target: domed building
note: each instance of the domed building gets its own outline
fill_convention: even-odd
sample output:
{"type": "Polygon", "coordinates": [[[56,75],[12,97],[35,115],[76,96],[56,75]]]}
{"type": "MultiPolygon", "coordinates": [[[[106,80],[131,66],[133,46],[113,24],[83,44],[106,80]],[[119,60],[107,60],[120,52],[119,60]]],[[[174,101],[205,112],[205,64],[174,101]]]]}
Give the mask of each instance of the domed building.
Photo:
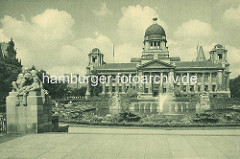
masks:
{"type": "Polygon", "coordinates": [[[108,63],[104,62],[104,56],[99,49],[95,48],[89,54],[89,63],[87,67],[87,74],[92,75],[94,73],[98,75],[111,76],[107,83],[101,84],[101,88],[102,94],[109,94],[113,92],[126,93],[129,88],[135,89],[142,96],[157,96],[161,94],[172,92],[178,90],[185,96],[191,96],[198,94],[209,93],[212,97],[228,96],[230,95],[229,86],[229,64],[227,61],[227,51],[221,44],[217,44],[209,53],[210,55],[210,59],[206,59],[202,46],[197,47],[197,56],[195,61],[181,61],[180,57],[171,57],[168,50],[166,34],[163,27],[156,23],[157,18],[154,18],[154,23],[146,29],[143,42],[144,47],[141,56],[138,58],[132,58],[130,63],[108,63]],[[130,80],[127,82],[117,82],[116,77],[129,76],[130,74],[132,77],[137,76],[141,78],[146,76],[147,82],[143,83],[134,82],[130,80]],[[183,82],[183,78],[190,80],[191,77],[196,77],[195,82],[183,82]],[[153,78],[158,76],[161,77],[161,82],[154,82],[153,78]]]}

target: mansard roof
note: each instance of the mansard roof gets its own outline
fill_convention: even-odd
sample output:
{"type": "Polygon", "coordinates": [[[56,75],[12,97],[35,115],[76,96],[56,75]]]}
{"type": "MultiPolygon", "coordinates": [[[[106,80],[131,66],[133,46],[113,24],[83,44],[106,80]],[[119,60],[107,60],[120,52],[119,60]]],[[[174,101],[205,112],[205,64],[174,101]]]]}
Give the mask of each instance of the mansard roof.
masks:
{"type": "Polygon", "coordinates": [[[214,63],[210,61],[206,60],[207,61],[183,61],[175,62],[176,68],[220,68],[222,67],[221,63],[214,63]]]}

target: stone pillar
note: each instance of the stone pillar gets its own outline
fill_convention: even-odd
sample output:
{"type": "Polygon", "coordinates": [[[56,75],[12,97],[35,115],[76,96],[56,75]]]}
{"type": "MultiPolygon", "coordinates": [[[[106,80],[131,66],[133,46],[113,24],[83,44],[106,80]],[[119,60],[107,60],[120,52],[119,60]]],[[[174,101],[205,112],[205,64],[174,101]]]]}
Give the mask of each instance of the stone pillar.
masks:
{"type": "Polygon", "coordinates": [[[50,103],[43,104],[43,100],[40,91],[31,91],[33,92],[29,92],[29,94],[27,97],[27,104],[25,107],[22,102],[22,98],[17,97],[17,93],[13,92],[10,92],[10,93],[6,100],[7,123],[7,133],[31,133],[48,132],[52,131],[52,112],[50,103]],[[16,104],[20,102],[19,106],[16,104]]]}
{"type": "Polygon", "coordinates": [[[149,71],[149,94],[152,94],[152,83],[153,85],[152,81],[150,81],[151,80],[153,79],[150,79],[150,76],[152,76],[152,73],[150,72],[149,71]]]}
{"type": "MultiPolygon", "coordinates": [[[[118,94],[119,92],[119,84],[117,80],[115,82],[115,89],[117,90],[115,90],[118,94]]],[[[119,80],[119,82],[120,82],[120,81],[119,80]]]]}
{"type": "Polygon", "coordinates": [[[159,94],[163,92],[163,83],[161,79],[161,73],[163,72],[160,72],[160,79],[159,90],[159,94]]]}
{"type": "Polygon", "coordinates": [[[182,79],[183,75],[184,74],[180,73],[180,88],[181,92],[183,88],[183,84],[182,79]]]}
{"type": "MultiPolygon", "coordinates": [[[[190,79],[187,80],[189,81],[187,84],[186,88],[186,92],[190,92],[190,79]]],[[[190,78],[190,72],[189,74],[189,78],[190,78]]]]}
{"type": "MultiPolygon", "coordinates": [[[[144,91],[144,83],[140,82],[139,85],[139,90],[142,95],[144,91]]],[[[139,73],[139,77],[141,81],[143,74],[143,73],[141,70],[139,73]]]]}
{"type": "Polygon", "coordinates": [[[217,83],[218,87],[218,90],[222,90],[223,79],[223,75],[222,70],[219,70],[217,75],[218,77],[218,85],[217,83]]]}
{"type": "Polygon", "coordinates": [[[103,89],[102,93],[105,94],[106,92],[106,83],[103,83],[102,85],[103,89]]]}
{"type": "Polygon", "coordinates": [[[202,72],[201,83],[201,91],[204,91],[204,84],[205,86],[204,78],[205,74],[203,73],[202,72]]]}
{"type": "Polygon", "coordinates": [[[112,76],[108,79],[110,80],[109,83],[109,93],[112,93],[112,76]]]}
{"type": "Polygon", "coordinates": [[[212,73],[209,73],[208,82],[208,90],[209,92],[212,91],[212,73]]]}

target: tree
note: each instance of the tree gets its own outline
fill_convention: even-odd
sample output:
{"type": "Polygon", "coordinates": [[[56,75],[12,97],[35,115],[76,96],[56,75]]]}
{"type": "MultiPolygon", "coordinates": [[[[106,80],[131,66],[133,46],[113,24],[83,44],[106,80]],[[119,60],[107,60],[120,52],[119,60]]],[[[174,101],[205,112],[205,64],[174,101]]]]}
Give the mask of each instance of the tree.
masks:
{"type": "MultiPolygon", "coordinates": [[[[90,89],[90,96],[93,97],[97,97],[100,95],[98,94],[102,92],[102,88],[100,84],[99,78],[97,78],[93,80],[97,80],[98,84],[96,86],[91,80],[90,83],[90,87],[89,85],[90,89]]],[[[94,71],[92,72],[92,76],[94,76],[98,77],[97,73],[98,72],[94,71]]]]}
{"type": "Polygon", "coordinates": [[[52,83],[50,82],[50,75],[47,74],[45,70],[40,70],[39,72],[38,70],[38,75],[39,79],[43,82],[43,88],[47,90],[50,96],[54,99],[58,98],[62,98],[66,96],[67,94],[67,83],[64,83],[59,81],[56,83],[52,83]],[[49,78],[44,78],[43,80],[43,75],[46,76],[48,76],[49,78]],[[49,79],[49,81],[47,80],[49,79]]]}
{"type": "Polygon", "coordinates": [[[239,76],[235,78],[230,80],[229,86],[230,88],[231,96],[233,97],[240,98],[240,76],[239,76]]]}
{"type": "Polygon", "coordinates": [[[129,88],[127,91],[126,95],[128,95],[126,96],[132,98],[137,97],[137,91],[132,88],[129,88]]]}
{"type": "Polygon", "coordinates": [[[7,65],[5,61],[0,61],[0,94],[1,92],[0,97],[0,103],[5,103],[6,101],[6,97],[12,89],[12,82],[16,80],[18,75],[21,71],[21,67],[18,67],[7,65]],[[15,68],[13,71],[12,67],[16,67],[15,68]]]}

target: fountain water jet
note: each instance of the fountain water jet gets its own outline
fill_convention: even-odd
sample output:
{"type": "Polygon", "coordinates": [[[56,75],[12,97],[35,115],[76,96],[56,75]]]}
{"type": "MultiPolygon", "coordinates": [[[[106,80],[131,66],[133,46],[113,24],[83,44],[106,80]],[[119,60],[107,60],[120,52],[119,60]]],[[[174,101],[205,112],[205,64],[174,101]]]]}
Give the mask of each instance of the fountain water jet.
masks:
{"type": "Polygon", "coordinates": [[[173,93],[163,93],[165,94],[160,93],[159,96],[158,100],[159,106],[160,113],[161,112],[163,112],[170,109],[170,103],[172,102],[174,97],[172,96],[174,96],[173,93]]]}

